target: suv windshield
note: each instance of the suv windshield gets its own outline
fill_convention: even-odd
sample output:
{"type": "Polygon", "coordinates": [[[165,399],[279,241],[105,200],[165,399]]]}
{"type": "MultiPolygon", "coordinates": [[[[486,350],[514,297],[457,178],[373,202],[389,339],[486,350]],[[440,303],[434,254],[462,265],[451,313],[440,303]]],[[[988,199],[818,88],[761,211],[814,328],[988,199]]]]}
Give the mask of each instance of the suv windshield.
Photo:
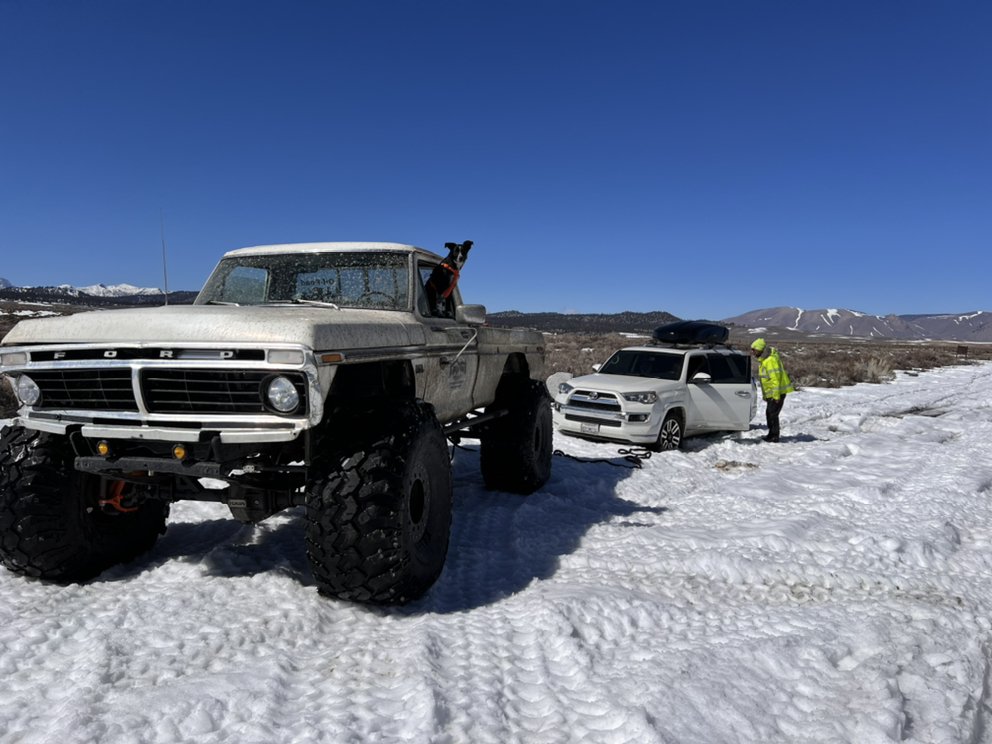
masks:
{"type": "Polygon", "coordinates": [[[672,380],[680,379],[685,355],[680,354],[654,353],[649,351],[627,350],[619,350],[602,365],[599,372],[603,374],[608,374],[672,380]]]}
{"type": "Polygon", "coordinates": [[[342,307],[407,310],[409,301],[408,260],[407,255],[386,253],[328,252],[328,253],[249,255],[223,259],[209,279],[196,300],[196,304],[227,304],[250,305],[294,303],[309,304],[325,304],[342,307]]]}

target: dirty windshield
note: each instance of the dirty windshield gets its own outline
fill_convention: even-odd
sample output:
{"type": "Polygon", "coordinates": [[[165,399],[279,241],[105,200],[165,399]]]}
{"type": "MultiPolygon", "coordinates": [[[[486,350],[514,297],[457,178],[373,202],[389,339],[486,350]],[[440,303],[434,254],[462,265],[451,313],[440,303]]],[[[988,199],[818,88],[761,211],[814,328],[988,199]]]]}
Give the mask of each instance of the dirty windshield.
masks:
{"type": "Polygon", "coordinates": [[[680,379],[684,358],[683,354],[664,354],[647,351],[631,350],[619,350],[600,367],[599,373],[671,380],[676,380],[680,379]]]}
{"type": "Polygon", "coordinates": [[[408,260],[407,255],[386,253],[333,252],[234,256],[222,260],[197,298],[197,304],[233,304],[238,305],[293,304],[323,305],[337,307],[407,310],[409,297],[408,260]]]}

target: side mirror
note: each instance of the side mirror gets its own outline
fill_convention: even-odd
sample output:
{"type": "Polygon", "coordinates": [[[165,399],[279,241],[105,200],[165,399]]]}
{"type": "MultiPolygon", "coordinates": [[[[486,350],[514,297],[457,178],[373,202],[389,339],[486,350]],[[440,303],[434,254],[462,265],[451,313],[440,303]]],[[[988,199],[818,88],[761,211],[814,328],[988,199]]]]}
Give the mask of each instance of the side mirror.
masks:
{"type": "Polygon", "coordinates": [[[456,322],[474,326],[483,326],[486,322],[486,309],[484,305],[458,305],[455,310],[455,318],[456,322]]]}
{"type": "Polygon", "coordinates": [[[602,366],[603,365],[598,363],[592,365],[592,368],[594,372],[599,372],[602,366]]]}
{"type": "Polygon", "coordinates": [[[700,372],[695,374],[691,380],[692,384],[702,384],[711,382],[712,378],[710,374],[705,372],[700,372]]]}

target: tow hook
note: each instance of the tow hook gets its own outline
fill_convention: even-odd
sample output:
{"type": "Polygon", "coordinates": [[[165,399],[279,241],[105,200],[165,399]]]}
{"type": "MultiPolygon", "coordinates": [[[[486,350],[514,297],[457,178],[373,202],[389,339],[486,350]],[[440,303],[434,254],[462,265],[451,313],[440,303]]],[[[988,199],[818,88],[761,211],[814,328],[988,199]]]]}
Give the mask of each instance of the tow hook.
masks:
{"type": "Polygon", "coordinates": [[[102,499],[98,500],[98,505],[106,511],[108,507],[120,513],[129,513],[138,511],[138,506],[130,507],[122,505],[122,500],[127,483],[124,481],[114,481],[111,487],[111,497],[107,499],[102,499]]]}

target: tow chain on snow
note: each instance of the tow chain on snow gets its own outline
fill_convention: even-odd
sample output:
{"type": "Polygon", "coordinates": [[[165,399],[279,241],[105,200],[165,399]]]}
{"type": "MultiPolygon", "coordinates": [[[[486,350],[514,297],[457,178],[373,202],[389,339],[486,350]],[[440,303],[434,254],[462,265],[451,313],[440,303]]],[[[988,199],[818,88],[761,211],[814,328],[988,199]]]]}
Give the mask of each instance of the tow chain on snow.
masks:
{"type": "Polygon", "coordinates": [[[553,455],[567,458],[582,463],[601,463],[613,466],[634,469],[641,469],[645,460],[650,459],[652,453],[650,450],[642,448],[620,448],[617,451],[628,465],[605,458],[581,458],[573,455],[567,454],[560,450],[554,450],[553,455]]]}
{"type": "MultiPolygon", "coordinates": [[[[608,458],[583,458],[565,453],[561,450],[554,450],[553,455],[569,459],[586,464],[597,464],[601,463],[630,469],[639,469],[643,467],[643,461],[650,459],[652,455],[652,451],[642,448],[621,448],[616,451],[623,456],[623,460],[628,464],[621,463],[608,458]]],[[[470,450],[456,442],[452,441],[453,449],[470,450]]]]}

